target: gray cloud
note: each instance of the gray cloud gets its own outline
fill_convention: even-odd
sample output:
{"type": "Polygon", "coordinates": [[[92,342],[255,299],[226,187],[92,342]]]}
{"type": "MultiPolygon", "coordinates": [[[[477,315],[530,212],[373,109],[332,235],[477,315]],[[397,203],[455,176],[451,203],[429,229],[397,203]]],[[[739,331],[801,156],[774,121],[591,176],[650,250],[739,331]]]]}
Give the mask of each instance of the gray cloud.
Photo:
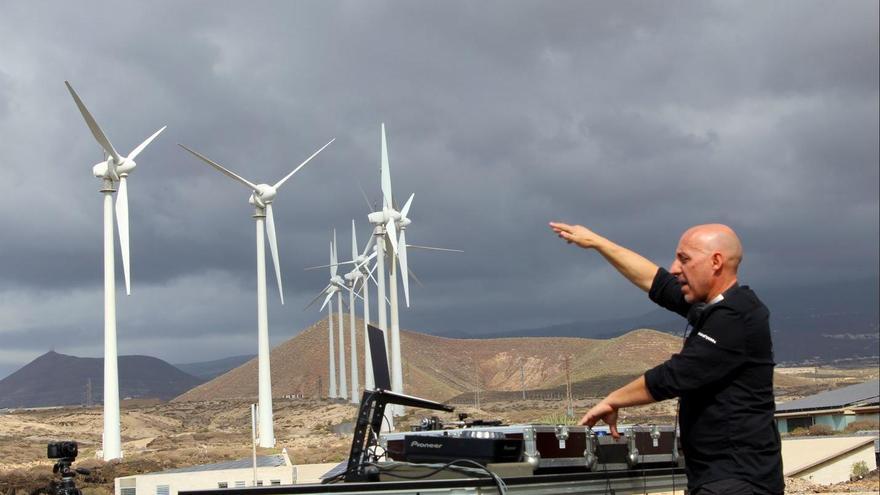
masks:
{"type": "Polygon", "coordinates": [[[548,233],[548,219],[582,222],[666,265],[680,232],[694,222],[730,222],[747,244],[744,276],[755,287],[851,278],[878,273],[878,8],[875,2],[778,2],[771,5],[716,2],[337,2],[41,3],[7,4],[0,28],[0,221],[4,234],[0,252],[0,334],[7,344],[0,358],[0,372],[21,365],[53,341],[60,352],[101,355],[101,237],[99,184],[88,168],[102,156],[61,82],[70,80],[118,148],[126,152],[163,124],[170,127],[141,156],[130,184],[134,295],[120,299],[120,350],[186,361],[254,351],[254,228],[246,190],[177,148],[181,142],[257,181],[274,182],[330,138],[338,140],[285,186],[274,205],[288,305],[269,299],[273,342],[285,339],[320,316],[300,309],[326,282],[326,272],[303,272],[301,268],[326,262],[330,228],[337,227],[343,254],[348,253],[350,220],[357,219],[361,243],[367,239],[366,208],[357,183],[378,200],[378,126],[387,124],[395,193],[401,202],[414,191],[412,243],[464,248],[465,254],[412,252],[411,263],[426,287],[413,286],[413,308],[401,315],[402,326],[425,331],[486,331],[636,314],[652,307],[597,256],[570,248],[548,233]]]}

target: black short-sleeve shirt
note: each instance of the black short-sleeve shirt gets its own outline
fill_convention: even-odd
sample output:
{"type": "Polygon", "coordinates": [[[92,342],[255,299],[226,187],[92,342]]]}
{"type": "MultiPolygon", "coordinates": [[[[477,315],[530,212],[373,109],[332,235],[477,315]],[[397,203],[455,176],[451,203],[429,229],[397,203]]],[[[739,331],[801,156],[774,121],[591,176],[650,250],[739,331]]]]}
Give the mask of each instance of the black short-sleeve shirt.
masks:
{"type": "MultiPolygon", "coordinates": [[[[774,365],[768,310],[748,286],[736,286],[725,292],[723,300],[707,306],[693,322],[694,327],[686,339],[682,351],[645,374],[647,388],[655,401],[679,397],[681,437],[690,489],[719,479],[742,479],[769,493],[784,493],[780,440],[774,419],[773,369],[774,365]]],[[[664,269],[659,268],[649,292],[651,300],[663,307],[684,316],[688,315],[692,305],[686,302],[677,279],[664,269]]]]}

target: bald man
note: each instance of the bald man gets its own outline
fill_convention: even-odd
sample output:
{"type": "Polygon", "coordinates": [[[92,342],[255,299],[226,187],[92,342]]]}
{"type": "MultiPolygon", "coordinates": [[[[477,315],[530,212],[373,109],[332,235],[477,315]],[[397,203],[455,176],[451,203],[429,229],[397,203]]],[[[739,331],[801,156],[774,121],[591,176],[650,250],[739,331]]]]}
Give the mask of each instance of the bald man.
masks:
{"type": "Polygon", "coordinates": [[[689,489],[692,494],[782,494],[784,490],[779,434],[774,420],[773,371],[774,366],[768,310],[749,287],[737,285],[737,271],[744,254],[739,238],[730,227],[719,224],[700,225],[688,229],[681,237],[672,263],[668,271],[630,250],[620,246],[582,226],[551,222],[550,227],[561,238],[572,244],[597,251],[628,280],[649,294],[651,301],[686,318],[691,329],[680,353],[609,395],[585,414],[579,424],[593,427],[600,419],[608,424],[613,436],[618,438],[617,422],[619,409],[674,398],[680,398],[680,427],[689,489]]]}

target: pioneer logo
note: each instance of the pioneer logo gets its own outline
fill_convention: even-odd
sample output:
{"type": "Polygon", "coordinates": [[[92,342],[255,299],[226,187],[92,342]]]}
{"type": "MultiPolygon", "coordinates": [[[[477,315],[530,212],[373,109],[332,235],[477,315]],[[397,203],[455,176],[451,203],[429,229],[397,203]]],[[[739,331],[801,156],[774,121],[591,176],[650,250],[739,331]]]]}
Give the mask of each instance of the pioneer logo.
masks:
{"type": "Polygon", "coordinates": [[[410,445],[411,447],[426,448],[435,449],[439,449],[443,447],[443,444],[437,443],[428,443],[420,442],[416,440],[413,440],[410,445]]]}

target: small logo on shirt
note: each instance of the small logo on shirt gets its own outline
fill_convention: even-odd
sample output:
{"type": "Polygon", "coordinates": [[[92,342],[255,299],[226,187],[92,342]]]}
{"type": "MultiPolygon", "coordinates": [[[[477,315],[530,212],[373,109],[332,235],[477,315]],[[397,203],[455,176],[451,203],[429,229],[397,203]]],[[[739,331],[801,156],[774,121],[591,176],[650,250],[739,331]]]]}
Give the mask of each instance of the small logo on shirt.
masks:
{"type": "Polygon", "coordinates": [[[699,331],[697,335],[710,342],[714,344],[717,344],[717,341],[713,338],[699,331]]]}

